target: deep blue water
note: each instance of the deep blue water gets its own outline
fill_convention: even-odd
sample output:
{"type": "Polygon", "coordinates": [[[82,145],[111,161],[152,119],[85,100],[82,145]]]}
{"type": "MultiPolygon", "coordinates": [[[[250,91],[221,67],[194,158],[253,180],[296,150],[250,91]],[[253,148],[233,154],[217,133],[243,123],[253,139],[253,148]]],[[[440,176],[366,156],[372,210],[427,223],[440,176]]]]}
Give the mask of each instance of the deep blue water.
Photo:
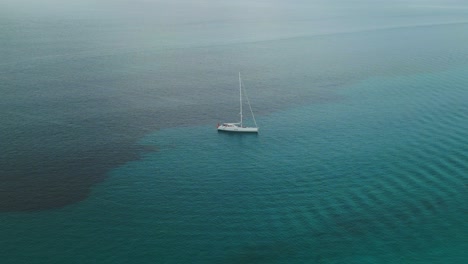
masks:
{"type": "Polygon", "coordinates": [[[462,1],[398,1],[394,4],[371,1],[288,1],[224,2],[159,1],[65,4],[44,3],[47,8],[5,1],[0,12],[0,150],[0,257],[3,263],[465,263],[467,259],[468,96],[468,5],[462,1]],[[241,70],[261,130],[257,136],[216,133],[215,123],[238,120],[237,74],[241,70]]]}

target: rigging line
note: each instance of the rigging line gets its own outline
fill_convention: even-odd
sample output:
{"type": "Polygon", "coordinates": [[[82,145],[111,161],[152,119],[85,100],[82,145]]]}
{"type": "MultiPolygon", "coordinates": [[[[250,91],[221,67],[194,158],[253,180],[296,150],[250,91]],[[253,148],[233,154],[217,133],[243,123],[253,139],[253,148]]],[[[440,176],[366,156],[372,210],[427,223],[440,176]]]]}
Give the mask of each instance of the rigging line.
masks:
{"type": "Polygon", "coordinates": [[[258,127],[256,122],[254,114],[252,110],[248,95],[247,94],[243,80],[240,82],[242,82],[242,86],[244,89],[244,94],[247,100],[247,102],[249,106],[250,111],[252,115],[253,120],[256,128],[257,127],[258,127]]]}

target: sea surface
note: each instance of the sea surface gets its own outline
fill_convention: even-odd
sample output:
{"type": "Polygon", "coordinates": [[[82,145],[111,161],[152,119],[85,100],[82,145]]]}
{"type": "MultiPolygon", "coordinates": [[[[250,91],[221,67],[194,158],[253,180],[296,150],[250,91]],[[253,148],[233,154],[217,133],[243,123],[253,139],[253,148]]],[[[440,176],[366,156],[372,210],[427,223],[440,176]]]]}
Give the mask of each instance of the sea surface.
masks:
{"type": "Polygon", "coordinates": [[[55,1],[36,2],[4,0],[0,4],[0,263],[421,263],[468,263],[468,2],[455,0],[359,1],[332,0],[196,1],[55,1]],[[241,72],[260,131],[259,135],[218,133],[215,124],[238,120],[238,72],[241,72]]]}

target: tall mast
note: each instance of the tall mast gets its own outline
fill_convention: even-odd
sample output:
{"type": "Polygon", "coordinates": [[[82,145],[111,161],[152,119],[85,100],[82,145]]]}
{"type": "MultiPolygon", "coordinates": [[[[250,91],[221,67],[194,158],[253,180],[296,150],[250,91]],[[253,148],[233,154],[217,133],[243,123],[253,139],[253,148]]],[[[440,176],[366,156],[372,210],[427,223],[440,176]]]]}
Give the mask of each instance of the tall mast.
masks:
{"type": "Polygon", "coordinates": [[[242,109],[242,91],[241,78],[240,71],[239,73],[239,81],[240,97],[240,126],[242,127],[243,120],[242,109]]]}

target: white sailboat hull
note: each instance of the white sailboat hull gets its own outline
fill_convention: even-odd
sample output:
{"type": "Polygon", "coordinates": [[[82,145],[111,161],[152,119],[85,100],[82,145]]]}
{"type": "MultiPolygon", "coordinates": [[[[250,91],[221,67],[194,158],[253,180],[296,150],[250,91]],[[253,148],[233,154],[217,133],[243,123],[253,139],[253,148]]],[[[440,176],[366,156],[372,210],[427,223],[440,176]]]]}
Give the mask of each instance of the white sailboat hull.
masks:
{"type": "Polygon", "coordinates": [[[242,100],[243,96],[242,91],[242,83],[240,73],[239,71],[239,100],[240,114],[239,112],[240,118],[240,122],[234,123],[225,123],[219,124],[218,122],[217,130],[220,131],[228,132],[243,133],[258,133],[258,128],[250,103],[248,99],[247,94],[244,95],[247,100],[252,117],[255,127],[247,127],[243,125],[243,105],[242,100]]]}
{"type": "Polygon", "coordinates": [[[242,127],[235,125],[228,125],[222,124],[224,125],[220,125],[217,127],[218,131],[230,132],[243,133],[258,133],[258,128],[256,127],[242,127]]]}

